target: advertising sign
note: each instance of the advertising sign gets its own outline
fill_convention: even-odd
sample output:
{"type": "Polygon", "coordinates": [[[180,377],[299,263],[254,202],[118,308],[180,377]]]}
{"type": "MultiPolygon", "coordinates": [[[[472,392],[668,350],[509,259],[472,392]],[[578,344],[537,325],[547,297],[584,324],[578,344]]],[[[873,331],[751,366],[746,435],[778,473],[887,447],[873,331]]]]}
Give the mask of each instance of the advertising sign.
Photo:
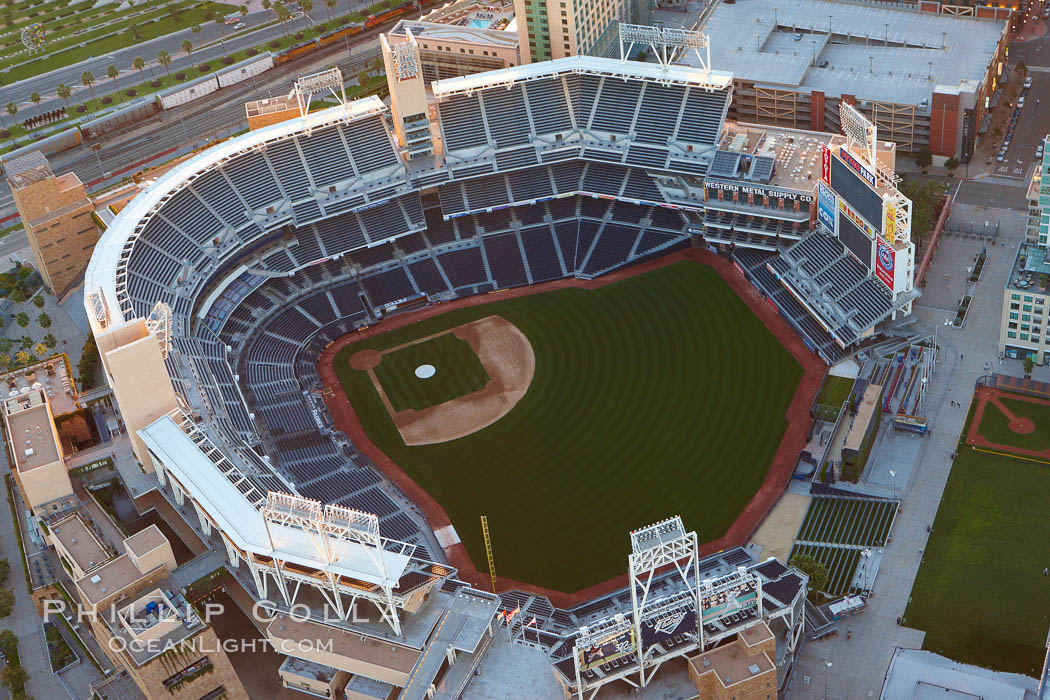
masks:
{"type": "Polygon", "coordinates": [[[889,288],[892,293],[894,286],[895,253],[894,248],[880,238],[877,242],[875,272],[877,278],[889,288]]]}
{"type": "Polygon", "coordinates": [[[832,233],[836,233],[835,222],[836,196],[833,190],[824,181],[818,181],[818,220],[832,233]]]}
{"type": "Polygon", "coordinates": [[[838,201],[839,210],[862,231],[870,238],[874,238],[875,233],[871,226],[848,205],[841,198],[838,201]]]}
{"type": "Polygon", "coordinates": [[[888,241],[892,243],[896,241],[895,230],[895,223],[896,209],[895,205],[888,201],[884,202],[884,216],[883,233],[888,241]]]}
{"type": "Polygon", "coordinates": [[[869,235],[865,234],[851,219],[845,216],[840,216],[838,235],[839,239],[844,245],[869,271],[872,267],[872,258],[874,243],[869,235]]]}
{"type": "Polygon", "coordinates": [[[830,183],[831,157],[831,150],[826,146],[824,146],[821,153],[822,163],[821,179],[826,183],[830,183]]]}
{"type": "Polygon", "coordinates": [[[646,650],[655,645],[663,642],[677,635],[696,631],[696,615],[693,609],[683,607],[676,610],[671,610],[649,619],[644,620],[641,626],[642,647],[646,650]]]}
{"type": "Polygon", "coordinates": [[[809,194],[774,188],[769,188],[746,185],[742,185],[738,183],[726,183],[715,181],[707,181],[705,191],[706,198],[706,188],[736,193],[745,197],[750,194],[757,199],[768,197],[774,199],[783,199],[791,201],[798,201],[808,203],[814,199],[809,194]]]}
{"type": "Polygon", "coordinates": [[[855,171],[873,188],[877,188],[877,181],[875,175],[863,164],[856,158],[844,147],[840,147],[840,158],[855,171]]]}
{"type": "Polygon", "coordinates": [[[578,650],[580,667],[581,671],[586,671],[629,654],[635,649],[634,634],[633,628],[629,628],[590,646],[578,650]]]}
{"type": "Polygon", "coordinates": [[[868,181],[847,164],[838,158],[832,157],[830,185],[841,201],[846,201],[855,212],[859,213],[872,228],[878,229],[883,225],[884,217],[883,196],[870,186],[868,181]]]}

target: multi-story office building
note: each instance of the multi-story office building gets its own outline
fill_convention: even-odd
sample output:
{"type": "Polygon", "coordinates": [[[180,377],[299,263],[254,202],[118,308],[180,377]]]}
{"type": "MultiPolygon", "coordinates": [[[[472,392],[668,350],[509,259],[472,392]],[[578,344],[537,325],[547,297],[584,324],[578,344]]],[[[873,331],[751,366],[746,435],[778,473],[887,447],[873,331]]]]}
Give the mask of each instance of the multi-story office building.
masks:
{"type": "Polygon", "coordinates": [[[98,231],[92,218],[92,205],[79,178],[72,172],[57,176],[53,173],[47,160],[38,150],[8,161],[4,165],[11,191],[43,281],[55,295],[61,295],[76,285],[82,275],[98,237],[98,231]]]}
{"type": "Polygon", "coordinates": [[[1028,192],[1029,207],[1025,243],[1020,246],[1004,292],[1000,334],[1000,352],[1003,356],[1014,359],[1030,357],[1039,364],[1050,362],[1050,340],[1045,331],[1047,310],[1050,306],[1050,240],[1047,233],[1050,228],[1050,153],[1046,152],[1050,144],[1050,135],[1043,140],[1043,157],[1031,180],[1028,192]]]}
{"type": "Polygon", "coordinates": [[[577,55],[606,55],[615,42],[618,21],[631,21],[632,5],[628,0],[513,0],[520,48],[523,63],[537,62],[577,55]]]}

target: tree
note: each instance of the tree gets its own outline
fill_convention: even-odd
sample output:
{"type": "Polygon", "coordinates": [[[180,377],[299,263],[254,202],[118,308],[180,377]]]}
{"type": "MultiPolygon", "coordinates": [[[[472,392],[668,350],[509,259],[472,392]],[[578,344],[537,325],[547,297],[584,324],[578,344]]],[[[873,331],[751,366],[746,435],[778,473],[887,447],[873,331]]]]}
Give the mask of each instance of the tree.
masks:
{"type": "Polygon", "coordinates": [[[99,357],[95,340],[93,335],[89,333],[82,350],[81,357],[77,365],[77,367],[81,389],[88,388],[93,386],[99,357]]]}
{"type": "Polygon", "coordinates": [[[116,66],[111,64],[107,68],[107,77],[114,81],[114,90],[119,93],[119,70],[116,66]]]}
{"type": "Polygon", "coordinates": [[[304,16],[308,17],[314,6],[313,0],[300,0],[299,4],[302,9],[304,16]]]}
{"type": "Polygon", "coordinates": [[[922,182],[911,179],[905,179],[899,185],[899,190],[912,201],[912,230],[913,238],[918,241],[924,241],[932,231],[935,222],[944,201],[944,193],[941,184],[935,181],[922,182]]]}
{"type": "Polygon", "coordinates": [[[949,174],[953,175],[955,170],[959,167],[960,163],[954,156],[947,158],[945,163],[945,167],[949,172],[949,174]]]}
{"type": "Polygon", "coordinates": [[[1026,377],[1031,375],[1035,364],[1031,354],[1029,354],[1024,357],[1023,362],[1024,370],[1026,377]]]}
{"type": "Polygon", "coordinates": [[[267,19],[269,22],[270,13],[273,6],[271,0],[262,0],[262,5],[263,9],[267,12],[267,19]]]}
{"type": "Polygon", "coordinates": [[[6,373],[10,367],[12,362],[12,358],[6,354],[2,354],[4,355],[0,355],[0,369],[1,367],[6,373]]]}
{"type": "Polygon", "coordinates": [[[0,672],[0,682],[6,687],[12,690],[23,687],[29,679],[29,675],[21,665],[9,664],[0,672]]]}
{"type": "Polygon", "coordinates": [[[382,57],[376,56],[368,62],[371,72],[375,75],[379,75],[383,72],[384,68],[384,63],[382,57]]]}
{"type": "Polygon", "coordinates": [[[25,293],[24,288],[20,285],[16,285],[12,290],[9,297],[13,302],[17,303],[21,303],[25,301],[25,293]]]}
{"type": "Polygon", "coordinates": [[[22,328],[26,328],[29,324],[30,320],[28,314],[25,312],[19,312],[15,317],[16,323],[22,328]]]}
{"type": "Polygon", "coordinates": [[[338,0],[324,0],[324,4],[326,8],[328,14],[329,22],[331,22],[333,18],[332,10],[336,8],[338,0]]]}
{"type": "Polygon", "coordinates": [[[133,61],[133,68],[140,72],[140,79],[144,81],[144,77],[143,70],[146,64],[144,59],[141,57],[135,57],[133,61]]]}
{"type": "Polygon", "coordinates": [[[20,340],[20,345],[23,349],[28,350],[34,345],[34,341],[31,337],[27,335],[23,335],[20,340]]]}
{"type": "Polygon", "coordinates": [[[277,2],[274,6],[278,21],[281,23],[285,38],[288,38],[288,32],[287,23],[291,16],[291,12],[283,3],[277,2]]]}
{"type": "MultiPolygon", "coordinates": [[[[6,581],[10,572],[10,564],[8,559],[4,558],[0,560],[0,584],[6,581]]],[[[5,645],[2,632],[0,632],[0,649],[2,649],[5,645]]]]}
{"type": "Polygon", "coordinates": [[[1022,77],[1026,77],[1029,71],[1028,67],[1024,61],[1020,61],[1015,68],[1022,77]]]}
{"type": "Polygon", "coordinates": [[[39,105],[42,100],[41,95],[37,92],[32,92],[29,99],[37,108],[39,113],[39,105]]]}
{"type": "Polygon", "coordinates": [[[194,49],[194,46],[192,42],[188,40],[183,40],[181,47],[182,51],[191,59],[191,66],[196,67],[193,66],[192,53],[194,49]]]}
{"type": "MultiPolygon", "coordinates": [[[[11,629],[0,630],[0,649],[9,660],[14,657],[17,651],[18,641],[17,635],[11,629]]],[[[2,562],[7,562],[7,559],[3,559],[2,562]]]]}
{"type": "Polygon", "coordinates": [[[48,353],[48,348],[45,344],[41,342],[36,345],[33,350],[35,355],[39,357],[45,357],[48,353]]]}
{"type": "Polygon", "coordinates": [[[83,71],[81,80],[84,86],[88,87],[93,101],[95,97],[93,91],[93,84],[95,81],[95,77],[91,71],[83,71]]]}
{"type": "Polygon", "coordinates": [[[169,67],[172,61],[170,54],[165,50],[161,49],[158,53],[157,57],[160,64],[165,68],[167,76],[170,77],[170,72],[169,67]]]}
{"type": "Polygon", "coordinates": [[[915,160],[916,164],[925,172],[932,164],[932,153],[928,146],[924,146],[916,153],[915,160]]]}
{"type": "Polygon", "coordinates": [[[7,104],[5,109],[9,115],[13,118],[15,117],[18,111],[17,105],[12,101],[7,104]]]}
{"type": "Polygon", "coordinates": [[[198,46],[200,42],[199,37],[202,31],[202,28],[200,24],[195,24],[191,29],[192,34],[197,38],[198,46]]]}
{"type": "Polygon", "coordinates": [[[13,340],[4,336],[3,338],[0,338],[0,352],[5,354],[9,352],[12,348],[13,344],[13,340]]]}
{"type": "Polygon", "coordinates": [[[33,297],[32,302],[36,308],[41,309],[45,306],[45,302],[44,298],[42,294],[38,294],[33,297]]]}
{"type": "Polygon", "coordinates": [[[52,334],[48,333],[49,334],[45,335],[42,342],[45,344],[48,349],[54,349],[57,344],[57,340],[52,334]]]}
{"type": "MultiPolygon", "coordinates": [[[[7,588],[0,588],[0,617],[5,617],[9,616],[13,608],[15,601],[15,596],[12,590],[7,588]]],[[[11,668],[10,664],[7,668],[11,668]]],[[[3,670],[6,671],[7,667],[3,670]]]]}
{"type": "Polygon", "coordinates": [[[239,5],[237,9],[241,15],[242,20],[247,20],[248,8],[246,5],[239,5]]]}
{"type": "MultiPolygon", "coordinates": [[[[28,353],[23,350],[19,350],[15,356],[15,360],[18,365],[24,366],[28,364],[30,357],[28,353]]],[[[1,614],[0,617],[4,617],[1,614]]]]}
{"type": "Polygon", "coordinates": [[[72,93],[71,88],[63,84],[59,84],[56,88],[56,94],[59,98],[64,100],[67,110],[69,105],[68,100],[72,93]]]}
{"type": "Polygon", "coordinates": [[[41,313],[37,318],[37,322],[39,326],[43,329],[48,329],[52,324],[52,320],[49,315],[45,313],[41,313]]]}
{"type": "Polygon", "coordinates": [[[816,602],[817,598],[817,593],[823,593],[825,587],[827,583],[827,566],[808,555],[796,555],[789,560],[789,565],[793,566],[809,576],[809,596],[811,601],[816,602]]]}

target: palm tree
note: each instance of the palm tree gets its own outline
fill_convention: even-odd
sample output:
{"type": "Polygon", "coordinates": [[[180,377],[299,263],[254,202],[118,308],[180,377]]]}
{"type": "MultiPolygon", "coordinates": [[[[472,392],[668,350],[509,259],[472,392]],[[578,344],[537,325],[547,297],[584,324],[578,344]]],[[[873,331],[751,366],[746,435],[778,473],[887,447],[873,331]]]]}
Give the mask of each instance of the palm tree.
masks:
{"type": "Polygon", "coordinates": [[[200,42],[199,37],[202,31],[202,28],[200,24],[195,24],[191,29],[192,34],[197,38],[198,46],[200,42]]]}
{"type": "Polygon", "coordinates": [[[39,105],[42,100],[41,95],[37,92],[33,92],[30,96],[30,101],[34,103],[37,108],[39,113],[39,105]]]}
{"type": "Polygon", "coordinates": [[[56,88],[56,94],[59,98],[64,100],[67,110],[68,108],[68,100],[72,93],[72,89],[64,84],[59,84],[56,88]]]}
{"type": "Polygon", "coordinates": [[[269,20],[270,13],[273,6],[271,0],[262,0],[262,6],[267,13],[267,20],[269,20]]]}
{"type": "Polygon", "coordinates": [[[38,315],[37,320],[38,325],[43,329],[49,328],[52,324],[52,320],[50,316],[46,313],[42,313],[38,315]]]}
{"type": "Polygon", "coordinates": [[[329,22],[333,20],[332,10],[336,8],[338,0],[323,0],[328,14],[329,22]]]}
{"type": "Polygon", "coordinates": [[[43,343],[38,343],[34,349],[34,354],[40,357],[47,355],[48,350],[47,346],[43,343]]]}
{"type": "Polygon", "coordinates": [[[194,49],[193,43],[189,40],[183,40],[181,47],[182,51],[191,59],[191,66],[196,67],[193,66],[192,53],[194,49]]]}
{"type": "Polygon", "coordinates": [[[223,52],[224,58],[226,57],[225,44],[224,46],[225,34],[225,22],[223,17],[217,16],[215,19],[215,24],[219,25],[221,34],[220,42],[223,52]]]}
{"type": "Polygon", "coordinates": [[[245,5],[239,5],[238,10],[241,15],[242,20],[246,22],[248,11],[248,7],[245,5]]]}
{"type": "Polygon", "coordinates": [[[17,105],[12,101],[7,104],[5,109],[10,116],[14,118],[18,111],[17,105]]]}
{"type": "Polygon", "coordinates": [[[381,57],[377,56],[369,61],[369,69],[373,74],[378,75],[383,71],[384,67],[384,63],[381,57]]]}
{"type": "Polygon", "coordinates": [[[144,77],[143,70],[145,66],[145,60],[141,57],[136,57],[133,61],[133,68],[137,69],[140,73],[140,77],[144,82],[144,77]]]}
{"type": "Polygon", "coordinates": [[[94,100],[93,85],[95,78],[92,72],[88,71],[84,71],[82,75],[82,85],[89,87],[90,93],[91,91],[92,100],[94,100]]]}
{"type": "Polygon", "coordinates": [[[43,339],[43,343],[47,346],[48,349],[53,349],[57,344],[57,340],[51,333],[45,335],[43,339]]]}
{"type": "Polygon", "coordinates": [[[158,53],[158,62],[165,68],[167,76],[170,77],[170,72],[169,67],[172,60],[171,56],[167,51],[162,49],[158,53]]]}
{"type": "Polygon", "coordinates": [[[285,38],[288,37],[287,23],[291,16],[291,13],[283,3],[277,2],[274,6],[278,21],[281,23],[285,38]]]}
{"type": "Polygon", "coordinates": [[[107,68],[107,76],[114,81],[115,89],[116,92],[119,92],[119,84],[118,80],[119,76],[119,69],[114,65],[109,65],[107,68]]]}
{"type": "MultiPolygon", "coordinates": [[[[305,21],[309,21],[309,15],[313,8],[314,8],[314,4],[312,0],[300,0],[299,4],[304,14],[305,21]]],[[[304,20],[304,25],[306,23],[304,20]]]]}

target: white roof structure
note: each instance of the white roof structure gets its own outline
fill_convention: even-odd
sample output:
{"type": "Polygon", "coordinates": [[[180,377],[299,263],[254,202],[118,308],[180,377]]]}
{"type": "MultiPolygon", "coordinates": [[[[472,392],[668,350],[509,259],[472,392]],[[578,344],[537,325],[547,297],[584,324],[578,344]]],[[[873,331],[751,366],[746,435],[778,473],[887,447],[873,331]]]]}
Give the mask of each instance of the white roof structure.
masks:
{"type": "Polygon", "coordinates": [[[706,71],[695,67],[684,65],[661,66],[656,64],[631,61],[626,63],[587,56],[572,57],[516,66],[498,70],[435,81],[432,85],[433,94],[438,99],[449,95],[542,78],[570,73],[586,73],[598,75],[621,75],[627,78],[711,86],[718,89],[732,85],[733,74],[725,71],[706,71]]]}
{"type": "Polygon", "coordinates": [[[381,564],[371,557],[367,548],[357,543],[334,537],[326,538],[331,558],[329,563],[314,537],[302,529],[270,522],[266,523],[262,514],[216,467],[168,415],[138,431],[140,436],[150,449],[185,487],[191,490],[193,496],[224,533],[242,550],[302,566],[325,570],[335,574],[382,586],[395,587],[407,567],[410,557],[400,553],[383,550],[381,564]]]}
{"type": "Polygon", "coordinates": [[[975,666],[958,663],[932,652],[897,648],[892,658],[882,690],[881,699],[889,700],[1024,700],[1026,692],[1034,694],[1039,681],[1022,675],[997,672],[975,666]]]}
{"type": "MultiPolygon", "coordinates": [[[[378,97],[370,96],[365,98],[251,131],[204,150],[198,155],[179,164],[163,175],[141,192],[117,215],[96,244],[85,274],[85,296],[100,292],[111,315],[111,323],[115,325],[125,320],[122,315],[116,288],[118,273],[129,243],[160,205],[186,183],[191,181],[210,168],[238,154],[270,141],[342,121],[349,121],[387,110],[386,106],[378,97]]],[[[88,315],[94,332],[100,329],[90,311],[88,315]]]]}
{"type": "MultiPolygon", "coordinates": [[[[965,81],[982,82],[1006,25],[1003,21],[981,20],[867,4],[855,4],[814,0],[749,0],[735,4],[718,3],[703,29],[710,38],[712,67],[731,68],[736,78],[771,87],[823,91],[829,98],[851,93],[861,100],[874,100],[904,104],[917,104],[937,87],[956,88],[965,81]],[[818,67],[823,60],[829,61],[825,68],[818,67]],[[835,42],[828,41],[829,27],[835,42]],[[848,34],[850,43],[842,41],[848,34]]],[[[695,57],[687,53],[682,59],[695,65],[695,57]]]]}

